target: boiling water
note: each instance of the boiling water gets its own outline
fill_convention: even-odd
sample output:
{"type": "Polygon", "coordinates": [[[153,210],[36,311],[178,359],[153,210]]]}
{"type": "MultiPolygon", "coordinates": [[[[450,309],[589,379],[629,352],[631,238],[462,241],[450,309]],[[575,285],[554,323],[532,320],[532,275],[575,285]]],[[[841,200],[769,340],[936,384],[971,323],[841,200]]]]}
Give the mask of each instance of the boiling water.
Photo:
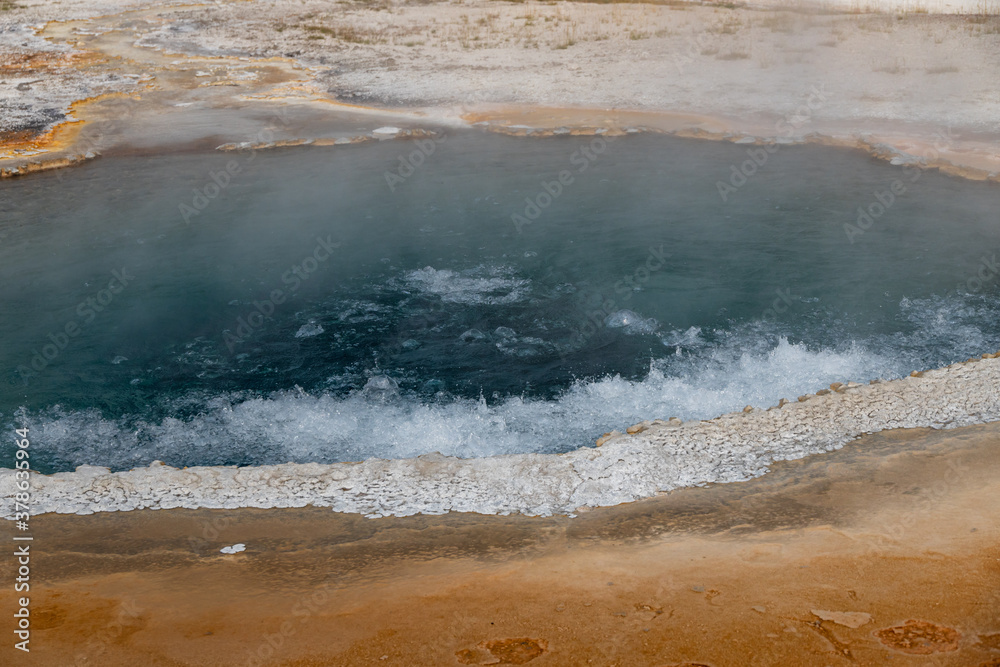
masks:
{"type": "Polygon", "coordinates": [[[1000,301],[995,254],[1000,246],[1000,191],[994,186],[886,165],[854,151],[783,146],[738,189],[719,188],[748,157],[746,146],[658,137],[517,139],[469,132],[433,144],[390,141],[361,146],[145,157],[108,157],[78,168],[0,184],[1,337],[5,372],[0,404],[4,429],[28,424],[35,444],[33,464],[48,472],[90,463],[122,470],[158,459],[173,465],[252,464],[408,457],[431,451],[470,457],[519,452],[559,452],[590,445],[603,432],[650,418],[704,418],[817,390],[833,381],[896,377],[1000,348],[1000,301]]]}

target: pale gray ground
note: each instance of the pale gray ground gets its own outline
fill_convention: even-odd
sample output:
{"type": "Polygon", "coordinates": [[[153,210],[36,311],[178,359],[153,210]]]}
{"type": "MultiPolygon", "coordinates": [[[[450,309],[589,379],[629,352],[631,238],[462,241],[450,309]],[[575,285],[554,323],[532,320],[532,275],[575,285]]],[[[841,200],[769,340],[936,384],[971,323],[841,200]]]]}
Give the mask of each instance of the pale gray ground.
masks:
{"type": "MultiPolygon", "coordinates": [[[[853,14],[795,11],[691,5],[516,3],[487,0],[432,2],[277,0],[223,1],[190,7],[174,7],[168,2],[153,3],[19,0],[19,8],[0,11],[0,64],[25,51],[83,48],[84,42],[54,45],[32,38],[30,28],[51,19],[94,17],[145,6],[153,10],[73,25],[74,34],[101,32],[118,27],[131,44],[175,54],[291,58],[310,68],[306,76],[317,92],[345,101],[381,105],[471,108],[491,103],[671,111],[766,119],[794,113],[814,88],[825,92],[821,105],[810,112],[809,124],[894,127],[899,123],[960,127],[967,132],[993,132],[1000,109],[1000,4],[987,0],[977,5],[986,15],[941,16],[922,13],[928,5],[911,4],[909,11],[884,14],[853,14]]],[[[113,90],[133,91],[138,74],[116,76],[112,68],[37,74],[2,69],[0,131],[48,123],[70,100],[113,90]],[[39,78],[27,91],[16,88],[39,78]]]]}

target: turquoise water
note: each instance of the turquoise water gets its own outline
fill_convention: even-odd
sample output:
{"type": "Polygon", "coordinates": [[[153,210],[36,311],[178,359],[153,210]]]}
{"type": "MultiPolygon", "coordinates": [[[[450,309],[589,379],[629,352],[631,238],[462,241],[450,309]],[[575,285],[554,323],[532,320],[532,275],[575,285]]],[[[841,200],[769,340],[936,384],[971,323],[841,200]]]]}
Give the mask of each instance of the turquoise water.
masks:
{"type": "Polygon", "coordinates": [[[565,451],[590,444],[603,432],[649,418],[703,418],[816,390],[834,381],[895,377],[1000,348],[1000,302],[995,255],[1000,246],[1000,188],[879,163],[858,152],[818,147],[782,147],[724,202],[717,184],[748,158],[746,146],[658,137],[517,139],[469,132],[436,143],[433,152],[405,140],[337,148],[296,148],[257,153],[108,157],[75,169],[0,183],[0,236],[3,367],[0,418],[7,429],[26,422],[33,429],[36,465],[49,472],[86,463],[124,469],[158,459],[174,465],[333,461],[412,456],[433,450],[463,456],[565,451]],[[398,161],[416,151],[423,157],[411,175],[398,161]],[[859,206],[874,216],[858,227],[859,206]],[[889,199],[895,179],[906,189],[889,199]]]}

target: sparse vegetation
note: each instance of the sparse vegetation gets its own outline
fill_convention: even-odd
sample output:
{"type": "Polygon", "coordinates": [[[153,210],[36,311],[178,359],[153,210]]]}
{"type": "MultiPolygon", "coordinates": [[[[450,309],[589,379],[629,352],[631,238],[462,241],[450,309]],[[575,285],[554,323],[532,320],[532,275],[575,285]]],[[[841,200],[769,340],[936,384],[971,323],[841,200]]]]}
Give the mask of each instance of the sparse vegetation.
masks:
{"type": "Polygon", "coordinates": [[[565,49],[576,44],[575,31],[575,24],[572,23],[564,27],[564,39],[554,48],[559,49],[565,49]]]}
{"type": "Polygon", "coordinates": [[[342,41],[361,44],[376,44],[385,42],[384,38],[378,31],[360,29],[354,26],[338,26],[332,27],[320,25],[305,25],[300,27],[307,32],[307,40],[320,40],[329,37],[342,41]]]}
{"type": "Polygon", "coordinates": [[[891,16],[880,15],[882,16],[869,16],[858,20],[857,27],[861,30],[869,32],[875,32],[890,33],[895,30],[895,26],[891,16]]]}
{"type": "Polygon", "coordinates": [[[1000,0],[979,0],[977,5],[976,14],[980,16],[1000,16],[1000,0]]]}
{"type": "Polygon", "coordinates": [[[902,74],[909,71],[902,58],[897,57],[876,63],[871,71],[879,73],[902,74]]]}
{"type": "Polygon", "coordinates": [[[783,13],[779,13],[771,15],[765,15],[759,22],[760,26],[768,29],[772,32],[789,33],[793,32],[795,27],[795,20],[793,16],[783,13]]]}
{"type": "Polygon", "coordinates": [[[1000,0],[981,0],[977,7],[977,12],[966,16],[964,21],[966,32],[971,35],[996,34],[1000,34],[1000,0]]]}
{"type": "Polygon", "coordinates": [[[744,26],[743,21],[739,18],[734,16],[732,17],[728,17],[716,23],[708,29],[711,32],[722,34],[736,34],[744,26]]]}
{"type": "Polygon", "coordinates": [[[717,56],[717,60],[733,60],[750,59],[750,53],[745,50],[732,50],[725,53],[717,56]]]}
{"type": "Polygon", "coordinates": [[[925,71],[926,74],[934,74],[955,73],[959,71],[959,68],[953,65],[941,65],[941,66],[928,67],[925,71]]]}

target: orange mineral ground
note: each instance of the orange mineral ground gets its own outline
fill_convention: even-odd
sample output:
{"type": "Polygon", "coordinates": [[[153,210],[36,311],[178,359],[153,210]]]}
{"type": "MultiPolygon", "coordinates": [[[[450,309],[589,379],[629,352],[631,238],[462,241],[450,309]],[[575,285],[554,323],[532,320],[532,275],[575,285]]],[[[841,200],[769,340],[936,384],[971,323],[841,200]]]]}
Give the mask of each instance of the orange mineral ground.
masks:
{"type": "MultiPolygon", "coordinates": [[[[284,666],[369,665],[712,665],[877,665],[1000,666],[1000,424],[944,431],[892,431],[863,438],[836,452],[775,465],[772,473],[752,481],[676,491],[651,500],[564,517],[453,515],[371,519],[321,509],[140,511],[79,516],[47,515],[32,519],[31,651],[4,665],[280,665],[284,666]],[[226,556],[219,549],[245,543],[246,551],[226,556]]],[[[14,592],[7,586],[0,596],[4,610],[14,608],[14,592]]],[[[12,580],[12,559],[3,560],[3,578],[12,580]]]]}

